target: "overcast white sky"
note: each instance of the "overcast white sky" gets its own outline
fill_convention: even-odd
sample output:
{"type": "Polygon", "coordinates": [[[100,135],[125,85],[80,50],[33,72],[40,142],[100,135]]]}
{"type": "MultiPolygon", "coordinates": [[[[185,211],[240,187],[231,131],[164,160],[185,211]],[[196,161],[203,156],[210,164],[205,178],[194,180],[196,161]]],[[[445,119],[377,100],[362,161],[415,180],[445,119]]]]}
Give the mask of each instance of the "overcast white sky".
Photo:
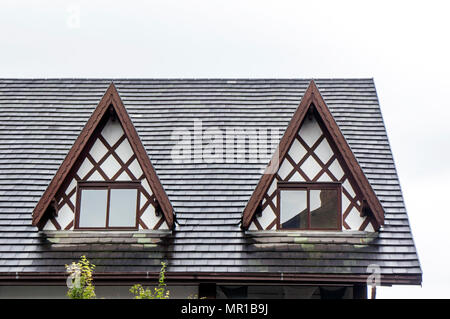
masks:
{"type": "Polygon", "coordinates": [[[450,83],[450,1],[444,1],[260,1],[145,1],[121,1],[119,5],[112,1],[1,1],[0,3],[0,77],[195,77],[246,77],[295,78],[316,77],[374,77],[376,85],[424,274],[423,287],[399,287],[378,289],[378,298],[450,298],[449,205],[444,203],[449,199],[450,117],[449,93],[450,83]]]}

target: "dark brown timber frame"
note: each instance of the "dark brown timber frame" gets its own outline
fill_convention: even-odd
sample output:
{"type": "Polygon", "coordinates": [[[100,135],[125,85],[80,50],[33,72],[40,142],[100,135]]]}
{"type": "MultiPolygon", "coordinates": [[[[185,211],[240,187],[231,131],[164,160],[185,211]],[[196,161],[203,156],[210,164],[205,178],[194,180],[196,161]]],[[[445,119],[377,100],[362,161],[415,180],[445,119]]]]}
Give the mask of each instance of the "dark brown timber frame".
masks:
{"type": "Polygon", "coordinates": [[[151,163],[147,153],[127,112],[123,103],[114,84],[112,82],[109,87],[73,145],[60,167],[33,211],[32,222],[34,226],[42,227],[43,225],[41,220],[56,194],[74,165],[110,106],[112,106],[123,128],[125,134],[129,141],[133,151],[156,198],[170,230],[173,226],[174,218],[173,208],[151,163]]]}
{"type": "MultiPolygon", "coordinates": [[[[351,176],[354,180],[363,197],[363,201],[368,203],[367,204],[369,214],[373,216],[374,225],[374,229],[377,230],[384,224],[384,210],[374,191],[357,161],[350,147],[347,143],[344,137],[313,80],[312,80],[309,85],[280,142],[277,150],[273,156],[270,163],[281,163],[289,149],[302,123],[310,108],[314,109],[321,119],[347,167],[351,176]]],[[[269,188],[277,172],[266,172],[261,178],[247,204],[244,210],[242,220],[242,229],[248,229],[258,208],[265,194],[269,188]]]]}

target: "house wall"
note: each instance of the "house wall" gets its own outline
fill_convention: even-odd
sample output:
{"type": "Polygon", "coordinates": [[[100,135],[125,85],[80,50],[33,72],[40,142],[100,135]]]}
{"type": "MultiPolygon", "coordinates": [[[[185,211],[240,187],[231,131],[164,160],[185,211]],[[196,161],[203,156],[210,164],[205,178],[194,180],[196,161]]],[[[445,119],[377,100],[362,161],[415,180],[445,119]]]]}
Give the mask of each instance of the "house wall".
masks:
{"type": "Polygon", "coordinates": [[[163,216],[156,216],[155,209],[156,207],[155,198],[141,167],[123,130],[118,120],[109,119],[102,129],[99,135],[94,137],[93,143],[91,143],[81,159],[80,164],[71,172],[56,196],[58,211],[58,215],[48,220],[42,229],[47,230],[54,230],[58,229],[73,230],[77,195],[77,181],[95,181],[99,182],[114,181],[124,181],[141,180],[141,186],[140,195],[139,229],[169,229],[165,221],[163,216]]]}
{"type": "MultiPolygon", "coordinates": [[[[68,288],[65,286],[4,286],[0,285],[0,299],[67,299],[67,295],[68,288]]],[[[95,290],[97,298],[116,299],[130,299],[134,297],[129,291],[132,285],[128,286],[106,286],[96,285],[95,290]]],[[[168,286],[170,293],[170,298],[175,299],[180,299],[193,298],[198,296],[198,286],[193,285],[189,286],[183,286],[168,286]]]]}
{"type": "Polygon", "coordinates": [[[216,299],[234,299],[238,298],[259,299],[354,299],[354,286],[311,286],[289,285],[283,285],[265,286],[261,285],[245,286],[222,286],[218,285],[216,299]]]}
{"type": "Polygon", "coordinates": [[[286,182],[342,182],[342,193],[341,197],[343,230],[361,230],[373,232],[374,228],[367,216],[361,216],[362,204],[361,198],[357,194],[354,182],[345,172],[344,165],[339,158],[332,141],[324,131],[317,119],[314,116],[310,118],[306,117],[299,130],[298,135],[291,145],[287,153],[287,156],[280,161],[280,165],[277,173],[263,199],[261,204],[263,208],[261,216],[256,216],[257,224],[254,220],[250,225],[249,230],[272,230],[276,229],[277,211],[277,183],[281,181],[286,182]],[[308,155],[308,149],[312,148],[314,155],[308,155]],[[297,171],[302,170],[303,175],[297,171]]]}
{"type": "MultiPolygon", "coordinates": [[[[364,286],[321,286],[285,285],[216,285],[215,299],[319,299],[344,299],[367,298],[367,288],[364,286]],[[364,291],[361,294],[361,287],[364,291]]],[[[68,288],[65,286],[0,286],[0,299],[68,299],[67,294],[68,288]]],[[[129,291],[132,285],[112,286],[95,285],[95,290],[97,298],[113,299],[130,299],[134,297],[129,291]]],[[[168,285],[171,299],[178,299],[199,298],[199,289],[198,285],[168,285]]]]}

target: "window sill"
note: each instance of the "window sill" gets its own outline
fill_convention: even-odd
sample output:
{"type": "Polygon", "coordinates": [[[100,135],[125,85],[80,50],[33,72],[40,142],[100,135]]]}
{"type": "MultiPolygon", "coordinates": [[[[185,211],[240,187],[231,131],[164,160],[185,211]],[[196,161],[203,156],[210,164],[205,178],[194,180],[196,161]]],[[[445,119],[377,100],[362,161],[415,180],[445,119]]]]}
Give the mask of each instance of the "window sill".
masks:
{"type": "Polygon", "coordinates": [[[284,236],[288,237],[292,236],[297,237],[301,236],[310,237],[359,237],[363,238],[372,237],[378,237],[378,232],[373,232],[354,230],[247,230],[244,234],[255,237],[262,236],[260,237],[273,236],[284,236]]]}
{"type": "Polygon", "coordinates": [[[40,230],[38,234],[46,235],[52,237],[82,237],[88,235],[91,237],[97,236],[116,237],[147,237],[170,235],[172,234],[172,230],[40,230]]]}

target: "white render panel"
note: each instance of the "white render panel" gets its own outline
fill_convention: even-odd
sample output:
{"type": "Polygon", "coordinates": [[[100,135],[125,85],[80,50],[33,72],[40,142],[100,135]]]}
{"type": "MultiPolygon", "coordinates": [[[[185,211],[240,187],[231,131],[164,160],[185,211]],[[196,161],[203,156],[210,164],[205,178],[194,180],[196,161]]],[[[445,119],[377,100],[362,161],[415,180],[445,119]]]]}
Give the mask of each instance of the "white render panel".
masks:
{"type": "Polygon", "coordinates": [[[111,147],[112,146],[121,138],[124,133],[120,124],[117,120],[115,121],[109,120],[106,124],[101,133],[101,134],[108,143],[111,147]]]}
{"type": "Polygon", "coordinates": [[[125,139],[115,150],[116,153],[125,164],[129,159],[130,159],[133,154],[133,151],[130,144],[129,145],[128,139],[125,139]]]}
{"type": "Polygon", "coordinates": [[[70,197],[69,201],[70,199],[70,201],[73,205],[74,207],[76,204],[76,192],[74,192],[74,194],[70,197]]]}
{"type": "Polygon", "coordinates": [[[284,180],[292,170],[293,168],[293,167],[287,159],[284,159],[284,160],[280,168],[279,167],[278,175],[284,180]]]}
{"type": "Polygon", "coordinates": [[[354,193],[353,189],[348,181],[348,179],[344,179],[346,180],[342,183],[342,185],[352,197],[353,198],[354,198],[356,194],[354,193]]]}
{"type": "Polygon", "coordinates": [[[263,211],[261,217],[258,217],[258,221],[263,229],[266,229],[273,221],[276,217],[275,212],[274,213],[272,209],[269,204],[263,211]]]}
{"type": "Polygon", "coordinates": [[[351,204],[348,198],[343,193],[342,196],[341,202],[342,210],[342,214],[344,214],[344,213],[347,209],[350,204],[351,204]]]}
{"type": "Polygon", "coordinates": [[[162,230],[168,230],[169,228],[165,220],[164,220],[162,224],[160,225],[159,229],[162,230]]]}
{"type": "Polygon", "coordinates": [[[150,196],[153,194],[153,193],[148,183],[147,179],[143,179],[141,183],[142,187],[147,191],[150,196]]]}
{"type": "MultiPolygon", "coordinates": [[[[275,208],[276,206],[278,195],[275,195],[272,200],[272,203],[274,204],[275,208]]],[[[275,215],[275,212],[274,213],[275,215]]]]}
{"type": "Polygon", "coordinates": [[[97,170],[88,178],[88,181],[103,181],[105,180],[100,174],[97,170]]]}
{"type": "Polygon", "coordinates": [[[309,156],[307,160],[302,164],[300,168],[301,168],[306,175],[311,179],[312,179],[320,172],[321,168],[321,167],[317,162],[312,156],[309,156]]]}
{"type": "Polygon", "coordinates": [[[304,140],[309,147],[313,146],[313,145],[322,134],[322,129],[321,131],[320,127],[315,118],[314,117],[311,121],[306,117],[299,132],[300,137],[304,140]]]}
{"type": "MultiPolygon", "coordinates": [[[[153,205],[148,205],[148,206],[145,211],[141,216],[141,219],[149,229],[153,229],[156,224],[160,219],[160,216],[156,216],[155,214],[155,210],[153,205]]],[[[144,197],[141,196],[141,202],[144,202],[144,197]]]]}
{"type": "Polygon", "coordinates": [[[52,220],[47,220],[47,221],[44,226],[43,229],[44,230],[56,230],[56,228],[51,221],[52,220]]]}
{"type": "Polygon", "coordinates": [[[288,152],[289,156],[293,159],[295,163],[297,163],[303,158],[306,153],[306,151],[305,149],[297,139],[295,139],[290,148],[288,152]]]}
{"type": "Polygon", "coordinates": [[[344,176],[344,172],[337,159],[335,159],[329,167],[330,172],[331,172],[336,179],[339,180],[344,176]]]}
{"type": "Polygon", "coordinates": [[[96,162],[99,162],[103,156],[107,153],[108,150],[103,143],[98,139],[97,139],[90,150],[89,153],[93,158],[96,162]]]}
{"type": "Polygon", "coordinates": [[[314,152],[324,164],[326,164],[334,154],[327,140],[325,139],[322,140],[322,141],[317,147],[314,151],[314,152]]]}
{"type": "Polygon", "coordinates": [[[100,167],[109,178],[112,178],[118,171],[121,167],[120,165],[115,158],[111,155],[100,165],[100,167]]]}
{"type": "MultiPolygon", "coordinates": [[[[147,197],[144,195],[143,194],[141,191],[139,195],[140,197],[139,210],[141,210],[143,208],[147,201],[147,197]]],[[[154,205],[149,205],[152,206],[154,205]]]]}
{"type": "Polygon", "coordinates": [[[319,178],[318,177],[318,182],[333,182],[333,181],[329,175],[325,172],[324,173],[323,172],[319,178]]]}
{"type": "Polygon", "coordinates": [[[251,223],[248,229],[249,230],[258,230],[255,224],[253,223],[251,223]]]}
{"type": "Polygon", "coordinates": [[[375,231],[371,223],[369,222],[366,227],[365,230],[366,231],[370,232],[374,232],[375,231]]]}
{"type": "Polygon", "coordinates": [[[76,179],[72,179],[72,180],[68,187],[67,186],[66,195],[68,195],[75,187],[76,189],[77,184],[76,179]]]}
{"type": "Polygon", "coordinates": [[[350,227],[352,230],[356,230],[359,229],[359,228],[364,221],[365,217],[361,217],[360,214],[360,213],[354,206],[346,218],[345,221],[350,227]]]}
{"type": "Polygon", "coordinates": [[[143,173],[143,172],[137,159],[136,159],[128,166],[131,172],[134,176],[136,179],[140,178],[143,173]]]}
{"type": "MultiPolygon", "coordinates": [[[[70,222],[74,220],[74,214],[73,212],[67,204],[65,204],[58,212],[58,216],[55,218],[58,223],[61,227],[61,229],[65,229],[69,224],[70,222]]],[[[52,223],[49,221],[48,221],[48,222],[52,223]]]]}
{"type": "Polygon", "coordinates": [[[295,172],[291,178],[288,180],[291,182],[303,182],[305,181],[303,177],[297,172],[295,172]]]}
{"type": "Polygon", "coordinates": [[[132,180],[128,173],[125,171],[124,171],[115,179],[118,181],[130,181],[132,180]]]}
{"type": "Polygon", "coordinates": [[[79,168],[77,172],[77,175],[81,178],[83,179],[86,175],[93,167],[92,163],[88,160],[90,159],[85,158],[85,159],[82,164],[79,168]]]}
{"type": "Polygon", "coordinates": [[[268,194],[270,197],[273,193],[274,192],[276,191],[277,187],[277,181],[275,178],[272,182],[272,183],[268,190],[268,194]]]}

